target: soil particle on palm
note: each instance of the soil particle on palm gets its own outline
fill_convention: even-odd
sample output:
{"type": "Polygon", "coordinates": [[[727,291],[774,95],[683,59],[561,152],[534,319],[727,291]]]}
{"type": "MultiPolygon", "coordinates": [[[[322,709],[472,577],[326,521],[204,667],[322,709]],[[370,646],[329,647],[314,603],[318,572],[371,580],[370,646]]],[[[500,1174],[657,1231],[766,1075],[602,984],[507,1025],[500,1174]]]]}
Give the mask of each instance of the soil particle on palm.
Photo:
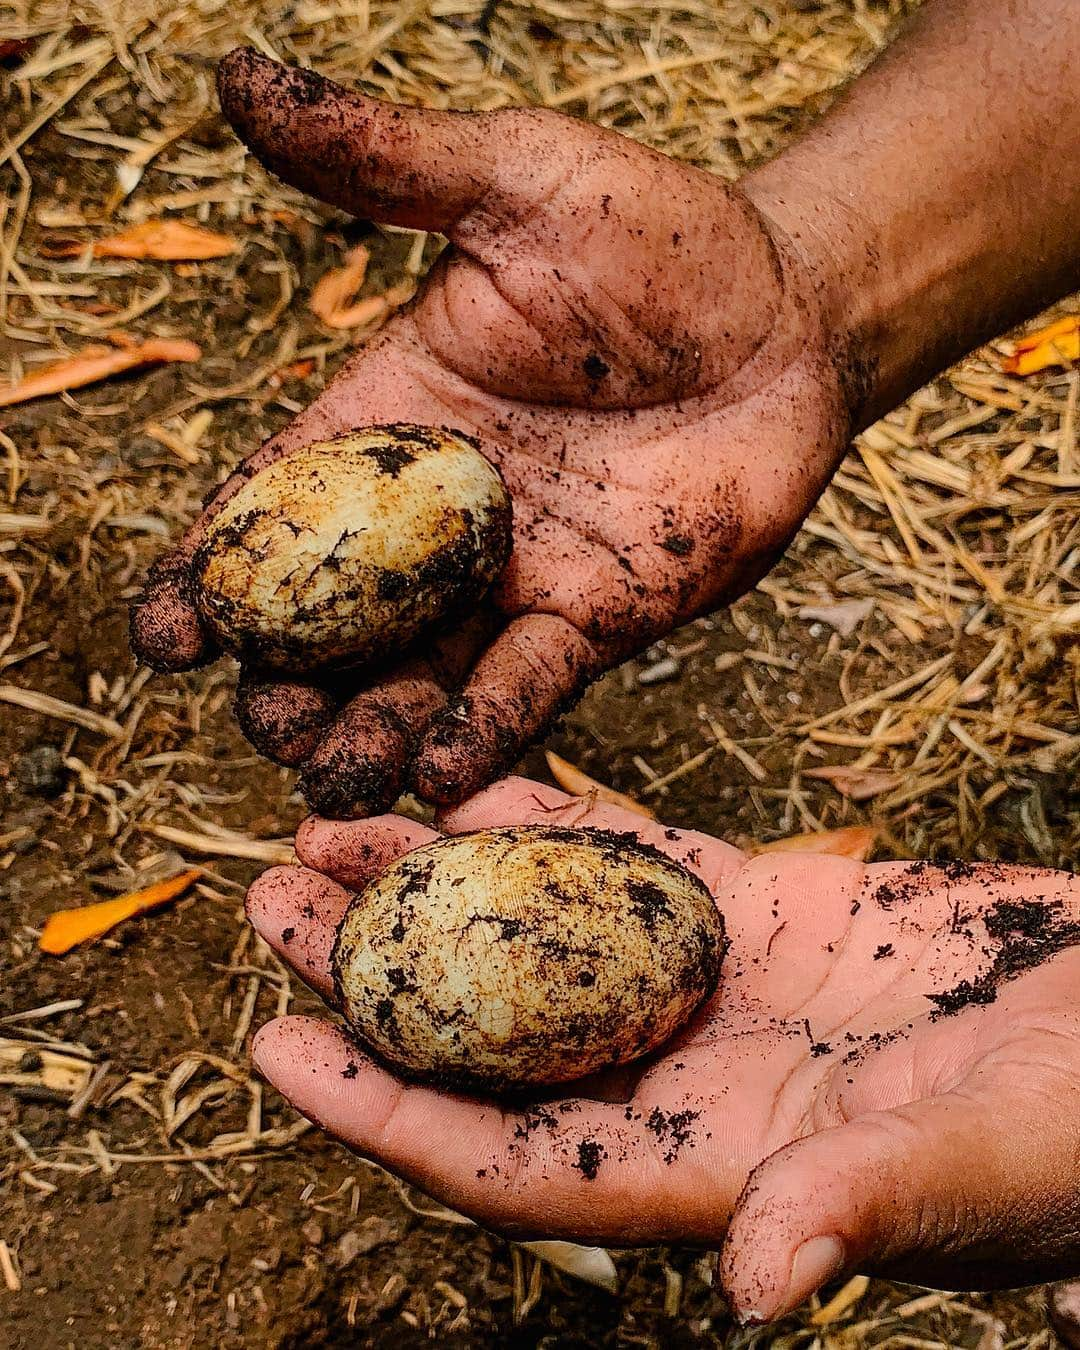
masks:
{"type": "Polygon", "coordinates": [[[1065,917],[1062,904],[1056,900],[998,901],[984,916],[986,932],[997,947],[988,951],[992,958],[989,968],[977,978],[961,980],[950,990],[925,996],[935,1007],[931,1015],[933,1019],[958,1013],[968,1007],[989,1005],[995,1002],[1002,985],[1040,966],[1066,948],[1080,943],[1080,921],[1065,917]]]}
{"type": "MultiPolygon", "coordinates": [[[[669,1165],[675,1162],[684,1146],[694,1148],[696,1141],[693,1125],[700,1118],[701,1112],[687,1108],[680,1111],[668,1112],[656,1106],[645,1120],[645,1128],[651,1132],[664,1150],[663,1155],[665,1163],[669,1165]]],[[[706,1132],[705,1137],[709,1139],[710,1133],[706,1132]]]]}
{"type": "Polygon", "coordinates": [[[811,1057],[816,1058],[831,1054],[833,1050],[831,1043],[815,1039],[809,1019],[803,1019],[803,1029],[808,1040],[811,1057]]]}

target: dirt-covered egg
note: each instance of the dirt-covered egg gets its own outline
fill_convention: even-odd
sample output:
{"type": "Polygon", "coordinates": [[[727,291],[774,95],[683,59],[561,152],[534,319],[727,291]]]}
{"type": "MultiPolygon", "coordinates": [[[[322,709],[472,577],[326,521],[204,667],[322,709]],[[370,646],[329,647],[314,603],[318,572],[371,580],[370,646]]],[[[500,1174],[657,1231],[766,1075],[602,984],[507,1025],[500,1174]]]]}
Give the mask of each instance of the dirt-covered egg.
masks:
{"type": "Polygon", "coordinates": [[[363,429],[298,449],[260,471],[231,498],[210,523],[194,558],[195,599],[202,621],[223,648],[254,664],[294,672],[362,664],[393,656],[425,630],[480,598],[505,565],[511,546],[511,505],[499,473],[466,436],[446,429],[393,424],[363,429]]]}
{"type": "Polygon", "coordinates": [[[458,1089],[500,1094],[560,1083],[643,1056],[666,1041],[715,989],[725,946],[723,921],[706,886],[687,870],[633,836],[596,830],[525,826],[494,829],[436,841],[399,859],[357,896],[340,923],[333,954],[333,971],[340,1004],[351,1031],[378,1059],[405,1077],[458,1089]]]}

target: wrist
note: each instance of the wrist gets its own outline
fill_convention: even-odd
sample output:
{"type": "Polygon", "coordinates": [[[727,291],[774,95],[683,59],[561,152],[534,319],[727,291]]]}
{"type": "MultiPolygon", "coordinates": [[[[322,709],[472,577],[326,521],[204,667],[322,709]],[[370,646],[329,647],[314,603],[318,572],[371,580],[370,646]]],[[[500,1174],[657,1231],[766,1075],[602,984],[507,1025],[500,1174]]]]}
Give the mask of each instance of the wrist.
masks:
{"type": "Polygon", "coordinates": [[[822,175],[796,165],[793,154],[780,157],[747,175],[739,185],[775,234],[781,236],[798,261],[816,300],[830,356],[842,381],[854,430],[869,424],[910,393],[909,356],[902,349],[910,298],[901,290],[899,271],[885,263],[871,225],[822,175]]]}

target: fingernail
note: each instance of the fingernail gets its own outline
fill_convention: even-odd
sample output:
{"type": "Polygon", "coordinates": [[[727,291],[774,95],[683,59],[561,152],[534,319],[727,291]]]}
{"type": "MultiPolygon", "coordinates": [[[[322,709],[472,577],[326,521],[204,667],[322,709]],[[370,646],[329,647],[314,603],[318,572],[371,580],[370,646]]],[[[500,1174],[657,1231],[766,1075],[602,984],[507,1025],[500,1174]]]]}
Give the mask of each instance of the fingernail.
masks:
{"type": "Polygon", "coordinates": [[[750,1309],[737,1309],[737,1318],[742,1325],[758,1325],[782,1317],[802,1305],[810,1295],[839,1274],[844,1268],[846,1259],[843,1244],[834,1236],[821,1236],[806,1240],[795,1252],[786,1286],[777,1290],[763,1289],[760,1306],[750,1309]]]}

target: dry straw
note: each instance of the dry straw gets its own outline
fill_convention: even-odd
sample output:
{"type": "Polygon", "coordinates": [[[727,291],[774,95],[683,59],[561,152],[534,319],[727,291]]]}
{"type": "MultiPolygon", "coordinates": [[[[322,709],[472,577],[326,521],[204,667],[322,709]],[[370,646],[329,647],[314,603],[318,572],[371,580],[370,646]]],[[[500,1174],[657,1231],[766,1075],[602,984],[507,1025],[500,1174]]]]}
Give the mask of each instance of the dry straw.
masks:
{"type": "MultiPolygon", "coordinates": [[[[254,813],[252,801],[221,787],[205,730],[223,719],[231,676],[217,669],[174,683],[96,670],[81,684],[53,655],[53,632],[65,595],[129,595],[149,557],[194,514],[200,494],[238,456],[307,402],[360,332],[323,328],[306,306],[313,284],[352,247],[341,219],[267,178],[217,123],[212,88],[214,59],[240,41],[407,103],[480,109],[540,103],[597,121],[731,178],[778,149],[883,45],[909,5],[899,0],[602,0],[111,0],[0,3],[0,31],[28,45],[4,76],[0,138],[0,382],[13,382],[120,330],[134,337],[195,340],[205,353],[198,366],[143,372],[0,417],[0,700],[62,740],[67,787],[54,810],[84,827],[128,890],[161,862],[161,839],[190,858],[221,856],[225,876],[205,871],[200,896],[232,905],[252,864],[291,857],[284,819],[261,831],[224,830],[221,812],[254,813]],[[84,243],[153,219],[177,217],[237,239],[236,253],[194,265],[41,254],[59,236],[84,243]],[[226,296],[241,297],[244,323],[222,319],[226,296]]],[[[908,853],[968,853],[1008,847],[997,826],[1003,798],[1021,803],[1008,824],[1024,853],[1060,863],[1078,858],[1080,821],[1054,804],[1080,757],[1076,628],[1080,620],[1079,372],[1062,366],[1025,378],[1001,373],[1002,344],[976,354],[862,435],[784,563],[763,585],[780,628],[817,623],[843,670],[814,717],[777,696],[798,673],[772,633],[755,631],[743,606],[731,615],[745,650],[726,655],[764,730],[743,736],[724,708],[701,707],[699,743],[636,762],[660,815],[666,791],[706,783],[719,764],[746,783],[766,834],[844,825],[873,812],[908,853]],[[849,771],[822,779],[801,772],[824,767],[849,771]]],[[[286,971],[242,936],[226,971],[225,1039],[212,1055],[189,1008],[190,1050],[177,1061],[139,1070],[47,1035],[48,1009],[4,1025],[3,1067],[19,1091],[58,1097],[71,1125],[63,1140],[39,1151],[16,1129],[0,1161],[0,1184],[18,1179],[35,1204],[46,1202],[74,1174],[146,1165],[191,1168],[230,1195],[230,1159],[293,1147],[307,1126],[280,1112],[271,1121],[245,1060],[249,1030],[292,998],[286,971]]],[[[882,1285],[859,1286],[783,1331],[732,1333],[732,1345],[809,1346],[1002,1344],[1001,1324],[968,1300],[938,1294],[907,1301],[882,1285]]],[[[365,295],[410,284],[424,240],[373,237],[365,295]]],[[[513,1292],[519,1317],[544,1296],[540,1261],[516,1255],[513,1292]]],[[[1008,1310],[1014,1344],[1040,1344],[1038,1312],[1021,1299],[1008,1310]]],[[[683,1278],[672,1268],[656,1298],[677,1316],[683,1278]]],[[[14,865],[26,834],[0,832],[0,869],[14,865]]],[[[5,1245],[0,1260],[7,1288],[19,1281],[18,1265],[5,1245]]],[[[462,1311],[448,1293],[446,1323],[462,1311]]]]}

